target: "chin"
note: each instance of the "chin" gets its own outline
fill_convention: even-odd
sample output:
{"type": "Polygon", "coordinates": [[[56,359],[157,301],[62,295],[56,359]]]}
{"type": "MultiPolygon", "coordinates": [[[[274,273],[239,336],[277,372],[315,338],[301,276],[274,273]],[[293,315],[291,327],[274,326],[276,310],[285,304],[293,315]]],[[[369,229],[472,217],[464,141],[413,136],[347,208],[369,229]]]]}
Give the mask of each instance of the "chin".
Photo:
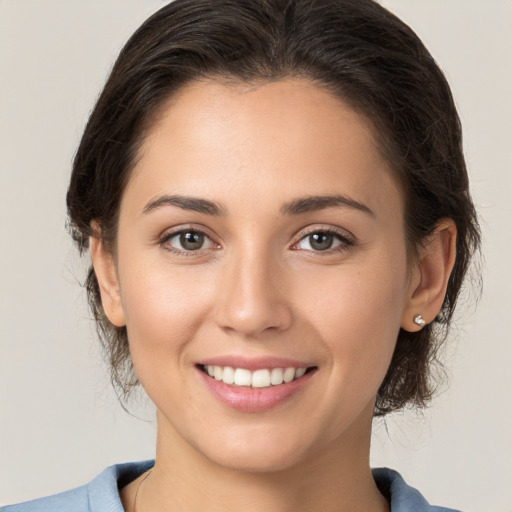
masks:
{"type": "Polygon", "coordinates": [[[239,472],[256,473],[266,473],[284,470],[297,464],[304,455],[304,446],[309,445],[305,439],[292,439],[288,436],[283,436],[283,432],[264,432],[265,428],[260,423],[260,428],[244,428],[239,425],[234,428],[213,428],[207,435],[203,429],[202,435],[193,435],[196,433],[190,431],[182,438],[188,446],[193,449],[197,457],[218,467],[239,472]]]}
{"type": "Polygon", "coordinates": [[[218,453],[205,454],[216,465],[229,470],[244,473],[257,473],[261,474],[278,472],[287,470],[297,465],[302,458],[302,454],[298,453],[278,452],[267,450],[265,452],[248,449],[248,450],[225,451],[222,454],[218,453]]]}

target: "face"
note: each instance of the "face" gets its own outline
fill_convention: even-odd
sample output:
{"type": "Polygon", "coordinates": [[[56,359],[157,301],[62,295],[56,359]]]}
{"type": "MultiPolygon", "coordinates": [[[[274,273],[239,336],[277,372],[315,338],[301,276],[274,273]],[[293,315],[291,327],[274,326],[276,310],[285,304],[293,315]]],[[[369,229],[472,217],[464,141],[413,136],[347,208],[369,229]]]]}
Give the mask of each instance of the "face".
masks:
{"type": "Polygon", "coordinates": [[[368,442],[375,396],[389,366],[398,332],[411,295],[411,279],[407,263],[402,195],[364,119],[327,92],[306,81],[288,80],[251,87],[202,82],[187,86],[167,104],[144,144],[121,203],[114,283],[108,293],[113,298],[107,312],[114,324],[126,324],[134,365],[140,381],[157,408],[159,436],[185,447],[222,466],[255,471],[284,468],[349,445],[353,451],[368,442]]]}

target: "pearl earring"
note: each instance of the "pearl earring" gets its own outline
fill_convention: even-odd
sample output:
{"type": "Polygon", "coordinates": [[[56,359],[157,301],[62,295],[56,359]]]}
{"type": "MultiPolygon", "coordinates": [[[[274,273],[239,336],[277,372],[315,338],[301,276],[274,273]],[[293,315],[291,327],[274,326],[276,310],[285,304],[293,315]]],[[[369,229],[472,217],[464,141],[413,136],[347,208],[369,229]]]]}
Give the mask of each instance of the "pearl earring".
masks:
{"type": "Polygon", "coordinates": [[[421,327],[421,328],[425,326],[426,324],[426,322],[422,316],[422,315],[419,314],[415,316],[413,320],[415,324],[421,327]]]}

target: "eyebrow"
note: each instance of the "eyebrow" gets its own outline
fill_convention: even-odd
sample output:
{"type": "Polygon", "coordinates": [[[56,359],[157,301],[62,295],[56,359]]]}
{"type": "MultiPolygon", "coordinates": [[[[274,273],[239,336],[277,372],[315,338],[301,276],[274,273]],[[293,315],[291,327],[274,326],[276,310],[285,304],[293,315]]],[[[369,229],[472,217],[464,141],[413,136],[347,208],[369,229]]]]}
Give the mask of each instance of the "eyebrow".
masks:
{"type": "Polygon", "coordinates": [[[331,207],[338,207],[343,206],[353,208],[375,217],[375,213],[366,205],[358,201],[342,195],[320,195],[316,196],[309,196],[297,199],[285,204],[281,209],[281,213],[288,215],[296,215],[319,210],[331,207]]]}
{"type": "MultiPolygon", "coordinates": [[[[315,196],[308,196],[296,199],[283,205],[280,210],[283,215],[298,215],[304,213],[315,211],[331,207],[338,207],[343,206],[353,208],[375,217],[375,213],[366,205],[358,201],[342,195],[319,195],[315,196]]],[[[143,209],[143,214],[147,214],[164,206],[175,206],[185,210],[194,211],[213,216],[221,216],[227,213],[225,209],[219,204],[209,200],[187,196],[175,195],[164,195],[150,201],[143,209]]]]}
{"type": "Polygon", "coordinates": [[[176,206],[184,210],[194,211],[205,214],[215,216],[220,216],[226,213],[224,209],[217,203],[205,199],[176,195],[164,195],[150,201],[143,209],[143,213],[146,214],[164,206],[176,206]]]}

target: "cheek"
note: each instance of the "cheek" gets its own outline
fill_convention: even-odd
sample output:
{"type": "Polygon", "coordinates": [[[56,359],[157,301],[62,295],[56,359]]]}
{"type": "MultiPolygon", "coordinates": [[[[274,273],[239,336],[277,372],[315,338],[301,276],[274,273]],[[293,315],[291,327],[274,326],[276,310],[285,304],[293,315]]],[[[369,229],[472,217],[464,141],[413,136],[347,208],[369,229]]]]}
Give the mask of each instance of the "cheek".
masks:
{"type": "Polygon", "coordinates": [[[189,268],[174,269],[166,262],[162,263],[161,259],[148,263],[147,259],[132,257],[119,266],[120,280],[122,285],[121,292],[131,353],[134,365],[141,381],[146,373],[152,373],[160,364],[187,363],[181,358],[185,348],[194,337],[208,313],[213,284],[206,273],[189,268]]]}
{"type": "Polygon", "coordinates": [[[387,258],[374,265],[364,265],[350,264],[336,268],[327,273],[319,273],[310,279],[310,286],[306,283],[299,292],[308,303],[308,309],[315,312],[314,316],[328,318],[331,325],[341,327],[345,330],[353,328],[354,332],[365,332],[369,329],[378,332],[383,336],[382,328],[399,324],[405,299],[405,272],[402,265],[393,265],[392,260],[387,258]],[[401,269],[393,272],[394,266],[401,269]]]}
{"type": "Polygon", "coordinates": [[[308,324],[308,328],[315,330],[315,337],[322,342],[338,379],[357,382],[377,389],[384,377],[390,362],[400,327],[406,292],[406,270],[405,259],[400,254],[390,255],[382,254],[373,263],[348,265],[334,269],[311,280],[315,286],[303,286],[297,293],[303,297],[302,316],[308,324]]]}

